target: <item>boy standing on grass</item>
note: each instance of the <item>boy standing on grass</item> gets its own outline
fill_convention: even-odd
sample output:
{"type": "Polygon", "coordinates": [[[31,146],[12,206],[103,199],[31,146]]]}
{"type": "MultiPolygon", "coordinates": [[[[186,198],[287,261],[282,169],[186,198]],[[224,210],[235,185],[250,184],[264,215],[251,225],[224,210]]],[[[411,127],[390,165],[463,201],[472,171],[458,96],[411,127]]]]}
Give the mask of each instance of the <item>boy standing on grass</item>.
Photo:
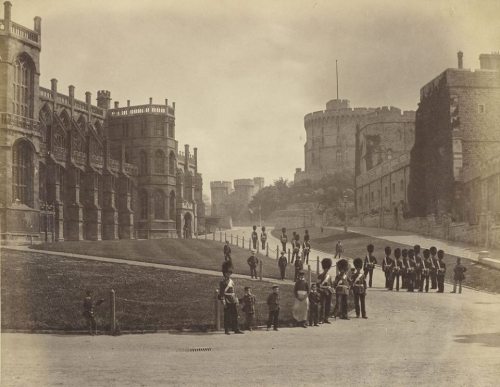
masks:
{"type": "Polygon", "coordinates": [[[242,304],[242,309],[246,316],[246,320],[247,330],[252,331],[255,313],[255,308],[256,300],[255,296],[251,292],[251,287],[245,287],[244,289],[245,293],[243,297],[240,301],[242,304]]]}
{"type": "Polygon", "coordinates": [[[459,286],[459,292],[461,295],[462,291],[462,282],[465,278],[465,273],[467,269],[461,264],[461,258],[457,258],[456,264],[454,268],[454,284],[453,291],[450,293],[456,293],[457,283],[459,286]]]}
{"type": "Polygon", "coordinates": [[[287,258],[285,254],[285,251],[282,251],[280,256],[278,260],[278,265],[279,267],[281,280],[284,280],[285,278],[287,262],[287,258]]]}
{"type": "Polygon", "coordinates": [[[89,332],[92,336],[97,334],[97,325],[94,314],[94,306],[98,306],[104,302],[104,299],[101,299],[95,302],[92,297],[92,291],[87,289],[86,294],[83,303],[83,307],[84,311],[83,314],[87,321],[88,322],[89,332]]]}
{"type": "Polygon", "coordinates": [[[269,309],[269,316],[267,325],[268,332],[272,324],[275,331],[278,331],[279,321],[280,302],[279,287],[278,285],[272,285],[272,293],[268,297],[267,302],[269,309]]]}
{"type": "Polygon", "coordinates": [[[249,264],[251,277],[253,280],[253,278],[257,279],[257,273],[256,269],[258,264],[258,259],[255,254],[256,254],[256,250],[252,250],[252,254],[251,255],[247,260],[248,266],[249,264]]]}

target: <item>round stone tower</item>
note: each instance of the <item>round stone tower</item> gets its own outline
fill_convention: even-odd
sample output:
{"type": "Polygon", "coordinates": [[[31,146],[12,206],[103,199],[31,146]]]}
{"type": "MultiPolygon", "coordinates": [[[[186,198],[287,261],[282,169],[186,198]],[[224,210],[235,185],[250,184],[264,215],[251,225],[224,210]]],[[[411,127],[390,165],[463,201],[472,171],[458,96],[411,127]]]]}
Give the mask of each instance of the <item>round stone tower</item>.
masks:
{"type": "Polygon", "coordinates": [[[223,205],[231,192],[232,188],[231,182],[227,181],[210,181],[211,195],[211,206],[212,213],[211,211],[212,216],[224,216],[224,207],[223,205]]]}

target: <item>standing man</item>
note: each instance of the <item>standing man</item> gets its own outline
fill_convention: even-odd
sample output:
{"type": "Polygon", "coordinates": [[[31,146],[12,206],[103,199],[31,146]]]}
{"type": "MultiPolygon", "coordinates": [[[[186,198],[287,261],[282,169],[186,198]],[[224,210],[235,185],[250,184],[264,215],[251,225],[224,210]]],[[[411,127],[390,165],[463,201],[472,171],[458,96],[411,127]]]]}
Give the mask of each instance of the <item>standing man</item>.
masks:
{"type": "Polygon", "coordinates": [[[350,285],[348,276],[347,274],[349,267],[348,261],[344,259],[340,259],[336,264],[339,272],[336,277],[334,281],[334,285],[336,296],[336,303],[335,308],[334,315],[340,317],[340,319],[349,320],[348,315],[348,310],[347,299],[349,292],[350,285]]]}
{"type": "Polygon", "coordinates": [[[229,262],[224,262],[222,266],[223,279],[220,281],[219,292],[219,300],[223,303],[224,309],[224,324],[225,334],[229,335],[230,328],[237,334],[242,334],[243,332],[239,329],[238,322],[238,313],[237,311],[238,299],[235,292],[235,284],[231,278],[232,272],[232,268],[229,262]]]}
{"type": "Polygon", "coordinates": [[[253,280],[254,276],[256,280],[257,278],[257,273],[256,269],[259,261],[256,255],[256,251],[254,250],[252,250],[251,255],[247,260],[247,262],[250,268],[251,277],[253,280]]]}
{"type": "Polygon", "coordinates": [[[414,256],[414,250],[409,248],[408,253],[408,267],[406,268],[407,274],[407,287],[408,285],[407,291],[410,292],[414,292],[415,282],[415,276],[416,264],[414,256]]]}
{"type": "Polygon", "coordinates": [[[294,259],[299,259],[300,248],[301,246],[300,241],[300,237],[297,233],[296,235],[295,233],[294,238],[292,241],[292,246],[293,250],[292,254],[291,263],[295,262],[294,261],[294,259]]]}
{"type": "Polygon", "coordinates": [[[284,280],[285,278],[287,262],[287,258],[285,254],[285,251],[281,251],[281,254],[278,260],[278,265],[279,267],[281,280],[284,280]]]}
{"type": "Polygon", "coordinates": [[[286,252],[286,244],[288,240],[286,232],[286,228],[282,228],[282,233],[280,239],[282,246],[282,250],[286,252]]]}
{"type": "Polygon", "coordinates": [[[403,269],[402,274],[402,284],[401,289],[407,289],[408,287],[408,270],[409,266],[408,255],[408,250],[403,248],[401,252],[402,256],[403,269]]]}
{"type": "Polygon", "coordinates": [[[306,264],[308,264],[308,260],[311,247],[309,239],[305,240],[304,239],[303,248],[303,257],[306,264]]]}
{"type": "Polygon", "coordinates": [[[392,253],[391,247],[387,246],[385,248],[385,255],[384,259],[382,263],[382,270],[384,271],[385,277],[385,288],[388,289],[390,288],[390,279],[392,275],[392,271],[393,261],[391,257],[391,251],[392,253]]]}
{"type": "Polygon", "coordinates": [[[309,303],[308,297],[309,291],[309,287],[308,283],[304,280],[304,271],[300,270],[297,277],[294,288],[294,293],[295,299],[292,311],[292,314],[298,325],[307,328],[308,311],[309,303]]]}
{"type": "Polygon", "coordinates": [[[338,257],[340,259],[343,252],[344,251],[343,248],[341,241],[339,240],[336,245],[335,250],[335,254],[334,258],[336,259],[338,257]]]}
{"type": "Polygon", "coordinates": [[[332,265],[332,260],[329,258],[325,258],[321,261],[321,265],[324,271],[318,275],[317,281],[320,294],[320,301],[321,305],[320,320],[325,323],[330,324],[329,320],[332,299],[333,289],[333,280],[328,272],[332,265]]]}
{"type": "Polygon", "coordinates": [[[94,301],[92,295],[92,291],[87,289],[86,294],[83,303],[83,316],[86,318],[88,325],[90,335],[97,335],[97,323],[95,319],[94,311],[94,307],[101,305],[104,301],[104,299],[101,299],[95,302],[94,301]]]}
{"type": "Polygon", "coordinates": [[[403,263],[400,258],[401,258],[401,251],[398,247],[394,251],[394,255],[395,259],[392,271],[392,277],[390,283],[390,290],[393,290],[394,282],[396,279],[396,291],[399,291],[400,285],[400,276],[403,271],[403,263]]]}
{"type": "Polygon", "coordinates": [[[465,278],[466,267],[461,264],[461,258],[457,258],[455,267],[454,268],[454,282],[453,291],[450,293],[456,293],[457,288],[457,284],[458,284],[459,290],[459,294],[463,293],[462,292],[462,282],[465,278]]]}
{"type": "Polygon", "coordinates": [[[430,253],[429,249],[424,249],[423,252],[423,257],[424,257],[422,265],[422,280],[421,282],[419,291],[422,292],[424,287],[424,281],[425,283],[425,292],[427,293],[429,289],[429,281],[430,273],[433,267],[433,264],[431,259],[430,258],[430,253]]]}
{"type": "Polygon", "coordinates": [[[369,244],[368,246],[367,244],[367,254],[365,258],[364,265],[364,273],[365,277],[369,276],[369,286],[371,289],[372,285],[373,271],[377,263],[377,259],[376,258],[373,254],[374,250],[374,248],[373,244],[369,244]]]}
{"type": "Polygon", "coordinates": [[[415,272],[415,288],[420,292],[422,292],[421,287],[422,289],[421,282],[422,284],[423,266],[423,260],[420,254],[421,247],[418,244],[414,246],[415,258],[416,265],[415,272]]]}
{"type": "Polygon", "coordinates": [[[224,257],[225,261],[231,261],[231,249],[228,241],[226,239],[223,249],[224,257]]]}
{"type": "Polygon", "coordinates": [[[310,237],[309,232],[306,228],[304,236],[304,242],[306,242],[310,240],[310,237]]]}
{"type": "Polygon", "coordinates": [[[258,236],[258,234],[256,230],[257,226],[255,225],[253,225],[253,230],[251,234],[252,246],[253,249],[256,250],[257,250],[258,236]]]}
{"type": "Polygon", "coordinates": [[[262,250],[264,251],[266,247],[267,239],[267,235],[265,227],[264,226],[260,229],[262,230],[260,238],[262,246],[262,250]]]}
{"type": "Polygon", "coordinates": [[[356,258],[353,263],[355,268],[355,271],[352,277],[354,300],[356,315],[357,318],[359,318],[361,313],[362,318],[367,319],[365,301],[366,292],[367,288],[366,277],[361,271],[363,266],[363,262],[361,258],[356,258]]]}
{"type": "Polygon", "coordinates": [[[437,248],[433,246],[429,248],[431,249],[430,250],[432,265],[432,269],[430,273],[431,283],[431,289],[437,289],[437,267],[438,259],[436,255],[437,253],[437,248]]]}
{"type": "Polygon", "coordinates": [[[444,291],[444,284],[446,269],[446,265],[444,261],[443,262],[444,255],[444,251],[440,249],[437,253],[438,258],[437,265],[437,277],[438,293],[443,293],[444,291]]]}

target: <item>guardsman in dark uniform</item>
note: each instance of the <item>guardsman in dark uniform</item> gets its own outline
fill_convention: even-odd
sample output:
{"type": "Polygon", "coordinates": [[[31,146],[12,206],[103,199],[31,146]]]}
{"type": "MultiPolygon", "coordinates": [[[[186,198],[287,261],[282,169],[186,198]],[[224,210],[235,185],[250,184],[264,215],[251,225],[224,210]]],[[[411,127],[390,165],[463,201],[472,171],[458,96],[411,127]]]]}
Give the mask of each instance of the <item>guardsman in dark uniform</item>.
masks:
{"type": "Polygon", "coordinates": [[[437,253],[438,258],[437,267],[437,277],[438,293],[443,293],[444,291],[444,284],[446,269],[446,265],[444,261],[443,262],[444,255],[444,251],[440,249],[437,253]]]}
{"type": "Polygon", "coordinates": [[[388,289],[390,288],[390,279],[392,275],[392,265],[393,261],[391,257],[391,251],[392,253],[391,247],[387,246],[385,248],[385,256],[382,262],[382,269],[385,275],[385,288],[388,289]]]}
{"type": "Polygon", "coordinates": [[[423,261],[422,257],[420,253],[421,248],[418,244],[414,246],[415,260],[416,264],[415,275],[415,289],[416,289],[420,292],[422,292],[421,288],[423,269],[423,261]]]}
{"type": "Polygon", "coordinates": [[[219,292],[219,298],[224,306],[224,326],[225,332],[228,336],[231,328],[235,333],[239,334],[243,333],[238,326],[238,313],[237,311],[238,299],[235,292],[235,285],[231,278],[232,272],[232,267],[228,262],[224,262],[222,266],[223,279],[220,281],[219,292]]]}
{"type": "Polygon", "coordinates": [[[350,285],[348,276],[348,272],[349,266],[348,261],[344,259],[340,259],[336,264],[338,269],[338,273],[335,278],[334,282],[334,286],[336,295],[336,303],[334,311],[334,315],[342,319],[348,320],[348,310],[347,300],[349,293],[350,285]]]}
{"type": "Polygon", "coordinates": [[[463,293],[462,292],[462,282],[465,278],[465,273],[467,269],[461,263],[461,258],[457,258],[456,264],[454,268],[454,282],[453,291],[450,293],[456,293],[457,288],[457,284],[458,284],[459,290],[459,294],[463,293]]]}
{"type": "Polygon", "coordinates": [[[321,265],[324,271],[318,275],[317,280],[318,288],[320,293],[321,303],[320,321],[330,324],[329,323],[330,312],[332,299],[333,289],[333,281],[329,273],[328,273],[332,265],[332,260],[329,258],[325,258],[321,261],[321,265]]]}
{"type": "Polygon", "coordinates": [[[280,300],[279,287],[278,285],[272,285],[272,293],[268,297],[267,302],[269,310],[269,316],[267,324],[267,330],[269,330],[272,324],[275,331],[278,331],[279,323],[280,300]]]}
{"type": "Polygon", "coordinates": [[[366,277],[361,271],[363,264],[363,260],[360,258],[356,258],[353,263],[355,268],[352,278],[352,285],[354,297],[354,301],[356,314],[356,317],[359,318],[361,313],[362,318],[367,319],[365,300],[367,289],[366,277]]]}
{"type": "Polygon", "coordinates": [[[337,257],[340,259],[343,252],[344,250],[341,241],[339,240],[336,245],[335,248],[335,254],[334,258],[338,258],[337,257]]]}
{"type": "Polygon", "coordinates": [[[309,255],[311,247],[310,242],[309,240],[305,240],[303,244],[303,260],[304,260],[307,265],[308,263],[309,255]]]}
{"type": "Polygon", "coordinates": [[[252,254],[251,255],[247,260],[247,262],[250,268],[250,272],[252,280],[255,276],[255,279],[257,279],[257,273],[256,269],[259,261],[256,255],[256,254],[255,250],[252,250],[252,254]]]}
{"type": "Polygon", "coordinates": [[[292,246],[293,250],[291,259],[291,263],[295,262],[294,261],[294,259],[299,259],[300,249],[301,245],[300,240],[300,236],[297,234],[295,234],[294,238],[292,241],[292,246]]]}
{"type": "Polygon", "coordinates": [[[278,265],[279,267],[281,280],[284,280],[285,278],[286,272],[286,268],[288,261],[284,251],[282,251],[280,256],[278,260],[278,265]]]}
{"type": "Polygon", "coordinates": [[[400,248],[396,248],[394,251],[394,255],[395,259],[393,264],[392,273],[392,277],[390,283],[390,290],[392,290],[394,285],[394,282],[396,282],[396,291],[399,291],[400,287],[400,277],[404,270],[403,263],[401,259],[401,252],[400,248]]]}
{"type": "Polygon", "coordinates": [[[306,242],[310,240],[310,237],[309,232],[306,228],[304,236],[304,242],[306,242]]]}
{"type": "Polygon", "coordinates": [[[321,300],[321,296],[317,290],[317,286],[314,282],[311,285],[311,290],[308,295],[309,301],[309,326],[319,326],[319,315],[321,300]]]}
{"type": "Polygon", "coordinates": [[[406,269],[407,273],[407,283],[408,287],[407,291],[410,292],[414,292],[415,282],[415,276],[416,264],[414,254],[414,250],[409,248],[408,253],[408,265],[406,269]]]}
{"type": "Polygon", "coordinates": [[[267,239],[267,235],[265,227],[263,226],[261,230],[262,230],[260,238],[262,246],[262,247],[263,252],[266,248],[267,239]]]}
{"type": "Polygon", "coordinates": [[[403,268],[402,275],[402,284],[401,289],[407,289],[408,287],[408,270],[409,266],[408,255],[408,250],[406,249],[402,249],[401,253],[402,257],[403,268]]]}
{"type": "Polygon", "coordinates": [[[223,249],[225,261],[231,261],[231,249],[228,241],[226,239],[223,249]]]}
{"type": "Polygon", "coordinates": [[[372,244],[368,244],[370,245],[367,245],[367,254],[364,261],[364,271],[365,277],[369,276],[369,281],[368,285],[371,289],[372,283],[373,271],[377,262],[377,258],[373,255],[374,247],[372,244]]]}
{"type": "Polygon", "coordinates": [[[437,265],[438,259],[436,255],[437,251],[436,247],[432,246],[433,247],[430,247],[431,260],[433,265],[433,267],[430,273],[431,283],[431,289],[437,289],[437,265]]]}
{"type": "Polygon", "coordinates": [[[83,303],[83,315],[86,319],[88,324],[89,330],[90,335],[97,335],[97,325],[94,314],[94,307],[101,305],[104,301],[104,299],[101,299],[95,302],[92,297],[92,291],[87,289],[86,294],[83,303]]]}
{"type": "Polygon", "coordinates": [[[286,228],[282,228],[282,233],[280,239],[282,246],[282,250],[286,252],[286,244],[288,240],[286,232],[286,228]]]}
{"type": "Polygon", "coordinates": [[[253,249],[256,250],[257,250],[258,236],[257,230],[256,232],[257,226],[255,225],[253,225],[253,230],[251,234],[252,246],[253,249]]]}
{"type": "Polygon", "coordinates": [[[432,265],[432,261],[430,258],[430,253],[429,249],[424,249],[423,252],[423,258],[424,256],[423,262],[422,269],[423,267],[422,274],[422,279],[419,291],[422,292],[424,287],[424,281],[425,283],[425,292],[428,292],[429,288],[429,279],[433,264],[432,265]]]}
{"type": "Polygon", "coordinates": [[[242,305],[242,311],[245,313],[246,319],[247,330],[252,331],[253,324],[255,313],[256,298],[251,292],[250,286],[244,288],[245,293],[243,297],[240,301],[242,305]]]}

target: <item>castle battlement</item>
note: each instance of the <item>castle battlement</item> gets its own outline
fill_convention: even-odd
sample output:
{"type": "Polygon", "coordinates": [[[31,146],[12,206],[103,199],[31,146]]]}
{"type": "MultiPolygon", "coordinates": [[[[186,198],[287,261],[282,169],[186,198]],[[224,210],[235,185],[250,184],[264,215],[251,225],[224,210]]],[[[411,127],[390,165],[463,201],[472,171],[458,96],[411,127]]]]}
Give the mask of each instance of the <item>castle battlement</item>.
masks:
{"type": "MultiPolygon", "coordinates": [[[[100,118],[104,117],[105,111],[99,107],[91,104],[91,93],[86,91],[86,101],[82,101],[74,98],[74,86],[69,86],[69,91],[68,95],[60,94],[62,93],[57,92],[57,87],[52,87],[52,89],[47,89],[39,86],[39,96],[42,101],[47,101],[54,102],[58,105],[61,105],[66,107],[71,108],[83,113],[88,113],[89,111],[93,114],[99,116],[100,118]]],[[[57,85],[57,81],[53,79],[53,86],[57,85]]]]}
{"type": "Polygon", "coordinates": [[[234,185],[235,189],[239,188],[240,187],[250,187],[248,186],[254,187],[254,180],[252,179],[237,179],[235,180],[234,181],[234,185]]]}

